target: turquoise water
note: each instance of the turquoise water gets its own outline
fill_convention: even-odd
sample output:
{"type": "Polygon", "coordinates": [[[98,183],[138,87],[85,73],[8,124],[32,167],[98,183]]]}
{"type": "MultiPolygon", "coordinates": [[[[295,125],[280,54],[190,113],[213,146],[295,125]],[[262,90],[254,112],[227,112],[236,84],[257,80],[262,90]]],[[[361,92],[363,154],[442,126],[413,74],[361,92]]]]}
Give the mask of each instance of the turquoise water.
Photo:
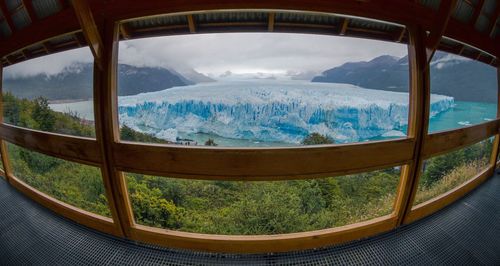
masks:
{"type": "MultiPolygon", "coordinates": [[[[433,132],[459,128],[489,121],[495,118],[497,109],[496,104],[489,103],[473,102],[456,101],[453,108],[438,114],[430,119],[429,132],[433,132]]],[[[200,133],[196,134],[184,134],[180,133],[178,137],[192,139],[202,146],[210,137],[221,146],[260,147],[295,146],[298,144],[277,142],[267,142],[244,139],[236,139],[226,138],[211,134],[200,133]]],[[[84,102],[79,102],[55,104],[49,105],[53,110],[63,112],[73,111],[78,113],[80,117],[89,120],[93,120],[93,106],[92,101],[86,101],[84,102]]],[[[390,139],[391,138],[377,137],[367,140],[362,141],[390,139]]],[[[404,133],[407,128],[403,128],[404,133]]]]}
{"type": "Polygon", "coordinates": [[[453,109],[439,114],[430,119],[429,128],[429,132],[433,132],[452,129],[486,122],[495,119],[497,110],[497,105],[492,103],[468,102],[456,101],[453,109]]]}

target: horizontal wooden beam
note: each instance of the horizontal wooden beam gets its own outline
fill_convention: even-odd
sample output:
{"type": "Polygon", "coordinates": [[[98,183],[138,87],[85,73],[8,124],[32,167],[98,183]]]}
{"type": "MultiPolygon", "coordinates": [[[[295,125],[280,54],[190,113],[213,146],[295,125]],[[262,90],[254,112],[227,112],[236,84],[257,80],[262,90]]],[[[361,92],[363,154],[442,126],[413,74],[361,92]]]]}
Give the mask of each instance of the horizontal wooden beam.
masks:
{"type": "Polygon", "coordinates": [[[451,190],[432,199],[417,205],[413,207],[411,211],[406,218],[404,222],[406,224],[416,221],[425,217],[443,208],[457,200],[462,197],[482,183],[490,177],[493,166],[489,166],[468,181],[461,185],[451,190]]]}
{"type": "Polygon", "coordinates": [[[221,235],[190,233],[161,229],[139,225],[135,225],[132,229],[132,238],[143,242],[154,243],[160,245],[185,249],[193,249],[214,252],[260,253],[267,252],[282,252],[315,248],[354,240],[377,234],[391,230],[395,225],[395,220],[393,215],[387,215],[375,219],[344,226],[333,228],[307,232],[283,234],[271,235],[249,236],[241,235],[221,235]]]}
{"type": "Polygon", "coordinates": [[[113,149],[116,166],[118,170],[175,177],[216,180],[279,180],[324,177],[356,173],[407,164],[412,158],[414,144],[412,139],[402,139],[400,140],[382,141],[367,143],[332,145],[310,146],[291,148],[228,148],[188,147],[176,145],[161,145],[130,143],[130,142],[115,143],[113,149]]]}
{"type": "Polygon", "coordinates": [[[78,208],[54,198],[33,188],[18,178],[12,175],[8,177],[10,184],[30,198],[49,209],[57,213],[78,223],[95,229],[104,232],[117,236],[120,234],[116,230],[112,219],[95,214],[78,208]]]}
{"type": "Polygon", "coordinates": [[[79,137],[58,134],[28,129],[15,126],[3,123],[5,124],[0,124],[0,137],[6,141],[22,147],[48,155],[71,161],[82,163],[90,165],[99,166],[101,161],[100,152],[97,143],[94,139],[79,137]]]}
{"type": "Polygon", "coordinates": [[[498,134],[500,122],[500,119],[495,120],[458,129],[429,134],[426,138],[423,150],[423,157],[428,158],[463,148],[498,134]]]}

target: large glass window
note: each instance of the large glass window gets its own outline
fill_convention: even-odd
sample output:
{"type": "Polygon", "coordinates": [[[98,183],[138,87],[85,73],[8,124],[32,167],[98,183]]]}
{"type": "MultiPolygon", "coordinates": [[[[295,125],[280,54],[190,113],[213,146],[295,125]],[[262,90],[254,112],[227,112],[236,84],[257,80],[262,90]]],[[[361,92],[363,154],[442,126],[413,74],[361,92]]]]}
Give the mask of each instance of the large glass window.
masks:
{"type": "Polygon", "coordinates": [[[425,161],[423,167],[423,171],[419,181],[418,188],[414,204],[416,205],[431,199],[451,190],[466,182],[474,177],[488,166],[492,149],[493,137],[466,148],[431,158],[425,161]]]}
{"type": "Polygon", "coordinates": [[[497,111],[497,77],[495,68],[480,62],[445,52],[437,51],[434,56],[430,64],[431,89],[431,93],[434,94],[430,99],[434,102],[440,99],[441,104],[437,104],[431,105],[429,127],[429,132],[447,130],[476,124],[495,119],[497,111]]]}
{"type": "Polygon", "coordinates": [[[345,225],[367,220],[392,213],[397,186],[400,178],[400,167],[347,176],[305,180],[283,181],[215,181],[187,180],[127,173],[126,177],[134,215],[137,223],[150,226],[190,232],[234,235],[275,234],[308,231],[345,225]]]}
{"type": "Polygon", "coordinates": [[[407,46],[399,44],[369,40],[318,35],[275,33],[221,33],[162,37],[125,41],[120,42],[118,84],[118,109],[122,140],[187,145],[226,146],[292,146],[312,144],[343,143],[399,138],[405,137],[408,118],[408,67],[407,46]]]}
{"type": "Polygon", "coordinates": [[[52,157],[28,150],[18,146],[9,143],[7,146],[14,176],[36,189],[52,197],[80,208],[100,215],[110,217],[110,212],[105,194],[105,190],[99,168],[71,162],[52,157]]]}
{"type": "Polygon", "coordinates": [[[92,97],[93,99],[93,57],[88,47],[68,51],[33,59],[3,68],[3,86],[4,122],[10,124],[28,128],[57,133],[91,137],[95,136],[92,97]]]}

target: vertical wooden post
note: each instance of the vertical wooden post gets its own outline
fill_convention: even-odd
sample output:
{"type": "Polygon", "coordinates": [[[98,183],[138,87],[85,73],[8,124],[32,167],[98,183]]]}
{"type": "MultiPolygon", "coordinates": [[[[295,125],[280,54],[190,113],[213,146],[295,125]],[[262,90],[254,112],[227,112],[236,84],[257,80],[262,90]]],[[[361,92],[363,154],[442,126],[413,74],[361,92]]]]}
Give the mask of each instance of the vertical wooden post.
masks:
{"type": "Polygon", "coordinates": [[[115,169],[112,149],[113,143],[119,141],[119,130],[117,110],[117,65],[119,33],[119,26],[113,22],[103,22],[100,30],[103,41],[101,69],[98,64],[94,64],[94,105],[96,129],[96,137],[102,152],[103,163],[101,168],[107,191],[110,196],[110,204],[116,207],[116,213],[115,222],[125,237],[130,237],[130,227],[134,225],[132,212],[129,200],[127,188],[124,176],[115,169]]]}
{"type": "Polygon", "coordinates": [[[402,168],[398,194],[395,203],[395,212],[397,219],[397,225],[401,225],[404,221],[406,215],[410,212],[418,185],[418,181],[423,161],[421,155],[424,140],[427,135],[429,118],[430,87],[429,76],[429,66],[427,58],[426,43],[426,32],[419,26],[408,26],[407,28],[409,35],[408,53],[410,77],[410,99],[409,110],[408,137],[414,139],[414,150],[412,162],[402,168]]]}
{"type": "MultiPolygon", "coordinates": [[[[10,161],[8,158],[7,146],[4,140],[0,140],[0,152],[1,158],[3,165],[3,169],[6,180],[9,181],[10,177],[12,174],[11,168],[10,161]]],[[[3,107],[4,103],[3,98],[3,67],[0,63],[0,123],[3,123],[3,113],[4,115],[3,107]]]]}
{"type": "Polygon", "coordinates": [[[101,149],[101,154],[102,160],[101,171],[108,201],[110,210],[116,227],[116,235],[128,237],[130,228],[133,224],[133,220],[126,187],[123,176],[119,172],[115,171],[112,155],[112,144],[119,139],[119,131],[116,104],[117,99],[116,86],[117,60],[119,33],[119,27],[113,22],[107,22],[105,18],[99,18],[99,24],[97,24],[91,9],[86,0],[72,0],[73,5],[84,35],[94,56],[94,81],[93,86],[95,127],[96,133],[96,139],[101,149]]]}
{"type": "MultiPolygon", "coordinates": [[[[497,160],[499,152],[500,146],[500,134],[496,134],[494,142],[492,148],[492,152],[490,160],[491,170],[490,176],[491,175],[493,175],[495,170],[497,166],[497,160]]],[[[500,65],[496,67],[497,73],[497,118],[500,118],[500,65]]]]}

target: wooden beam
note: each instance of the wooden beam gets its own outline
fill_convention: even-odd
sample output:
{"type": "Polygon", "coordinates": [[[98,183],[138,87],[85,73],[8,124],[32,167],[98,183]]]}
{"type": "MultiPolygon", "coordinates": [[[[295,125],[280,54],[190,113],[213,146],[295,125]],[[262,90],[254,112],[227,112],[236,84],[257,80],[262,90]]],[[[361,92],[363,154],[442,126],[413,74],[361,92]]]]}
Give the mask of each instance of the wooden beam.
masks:
{"type": "Polygon", "coordinates": [[[253,253],[285,252],[289,251],[309,249],[322,247],[339,243],[347,242],[382,233],[393,229],[395,225],[395,219],[391,214],[373,219],[344,226],[313,231],[283,234],[269,235],[222,235],[191,233],[137,225],[132,228],[132,238],[137,241],[190,250],[200,250],[212,252],[253,253]]]}
{"type": "MultiPolygon", "coordinates": [[[[493,34],[493,32],[495,28],[496,22],[498,19],[500,15],[500,3],[497,2],[496,8],[495,9],[490,18],[489,24],[487,28],[486,27],[486,32],[490,38],[493,34]]],[[[497,57],[500,57],[500,55],[497,55],[497,57]]]]}
{"type": "Polygon", "coordinates": [[[120,23],[119,26],[120,33],[124,40],[125,39],[130,39],[131,37],[131,30],[129,26],[124,23],[120,23]]]}
{"type": "Polygon", "coordinates": [[[4,57],[9,54],[25,48],[30,45],[40,43],[45,41],[49,38],[76,31],[80,29],[77,18],[73,9],[67,9],[56,14],[40,20],[38,22],[28,26],[19,31],[14,32],[7,40],[0,41],[0,56],[4,57]],[[65,23],[61,23],[62,20],[65,23]]]}
{"type": "Polygon", "coordinates": [[[104,21],[100,25],[100,35],[103,41],[102,52],[102,68],[99,68],[95,62],[94,67],[94,85],[93,89],[94,97],[94,110],[96,134],[96,139],[99,144],[102,157],[101,171],[108,201],[115,225],[124,237],[130,237],[130,229],[134,224],[133,216],[129,200],[127,186],[123,174],[117,171],[113,162],[112,144],[119,140],[119,130],[117,109],[117,85],[119,28],[117,23],[104,21]]]}
{"type": "Polygon", "coordinates": [[[425,144],[423,148],[422,155],[425,159],[446,153],[466,147],[490,137],[498,134],[499,130],[500,121],[497,119],[494,120],[471,126],[429,134],[425,140],[425,144]]]}
{"type": "MultiPolygon", "coordinates": [[[[9,178],[12,174],[11,166],[9,158],[5,141],[2,139],[0,139],[0,151],[1,159],[3,166],[3,172],[4,170],[6,180],[9,182],[9,178]]],[[[3,103],[4,105],[3,96],[3,82],[0,82],[0,123],[3,123],[3,116],[4,110],[3,103]]],[[[0,63],[0,81],[3,80],[3,67],[0,63]]]]}
{"type": "Polygon", "coordinates": [[[191,14],[187,15],[187,17],[188,25],[190,33],[196,33],[196,27],[193,15],[191,14]]]}
{"type": "Polygon", "coordinates": [[[345,35],[346,32],[348,27],[349,22],[349,18],[344,18],[344,19],[341,26],[340,30],[339,35],[345,35]]]}
{"type": "Polygon", "coordinates": [[[85,37],[93,54],[99,68],[102,68],[102,62],[101,64],[102,56],[102,48],[103,44],[96,25],[93,15],[87,0],[72,0],[73,7],[85,37]]]}
{"type": "Polygon", "coordinates": [[[96,141],[93,139],[83,137],[69,136],[60,134],[28,129],[3,123],[0,126],[0,137],[2,139],[22,147],[55,157],[67,160],[96,166],[100,164],[101,160],[101,156],[96,141]]]}
{"type": "Polygon", "coordinates": [[[74,35],[75,38],[78,42],[80,47],[81,46],[86,46],[87,44],[86,39],[85,41],[85,37],[84,37],[82,32],[75,32],[74,35]]]}
{"type": "Polygon", "coordinates": [[[270,12],[268,15],[268,30],[269,32],[273,32],[275,27],[275,14],[274,12],[270,12]]]}
{"type": "Polygon", "coordinates": [[[63,10],[68,8],[69,6],[66,0],[58,0],[60,6],[63,10]]]}
{"type": "Polygon", "coordinates": [[[411,138],[387,141],[376,141],[365,143],[359,143],[283,148],[276,147],[270,148],[235,148],[192,146],[142,144],[122,141],[113,145],[113,155],[115,167],[121,171],[185,178],[212,180],[274,180],[301,179],[343,175],[368,171],[407,164],[413,157],[413,150],[414,142],[411,138]]]}
{"type": "Polygon", "coordinates": [[[407,224],[423,218],[437,211],[454,202],[465,195],[472,190],[489,178],[491,174],[494,169],[490,165],[487,168],[481,171],[475,176],[463,184],[432,199],[414,206],[409,214],[405,220],[405,224],[407,224]]]}
{"type": "Polygon", "coordinates": [[[24,3],[21,2],[21,3],[12,10],[11,11],[10,13],[12,14],[10,15],[15,14],[20,11],[24,8],[24,3]]]}
{"type": "Polygon", "coordinates": [[[478,19],[481,14],[481,12],[485,2],[485,0],[478,0],[478,4],[474,7],[474,12],[469,22],[469,24],[471,27],[475,27],[476,24],[478,19]]]}
{"type": "Polygon", "coordinates": [[[8,9],[6,4],[5,1],[0,1],[0,9],[2,12],[4,18],[12,33],[14,33],[15,29],[14,23],[12,19],[11,14],[8,9]]]}
{"type": "Polygon", "coordinates": [[[28,14],[32,23],[38,21],[38,18],[35,11],[33,7],[32,0],[22,0],[22,2],[27,11],[28,14]]]}
{"type": "Polygon", "coordinates": [[[18,190],[45,207],[63,216],[73,220],[80,224],[114,235],[118,235],[114,226],[113,222],[110,218],[101,216],[81,209],[54,198],[46,194],[35,189],[11,174],[9,178],[9,183],[18,190]]]}
{"type": "Polygon", "coordinates": [[[410,99],[408,129],[408,137],[413,138],[414,141],[412,161],[403,167],[402,170],[398,192],[395,203],[395,211],[397,219],[397,225],[402,224],[407,216],[410,212],[418,185],[419,176],[423,161],[422,154],[424,143],[428,130],[430,102],[430,78],[429,65],[425,45],[426,35],[425,30],[418,26],[408,26],[407,28],[409,35],[408,53],[410,70],[410,99]]]}
{"type": "MultiPolygon", "coordinates": [[[[498,167],[497,163],[497,159],[500,151],[500,135],[495,135],[495,140],[493,144],[491,157],[490,159],[490,163],[493,167],[494,170],[498,167]]],[[[497,78],[497,119],[500,119],[500,66],[496,66],[497,78]]],[[[500,132],[497,131],[497,133],[500,133],[500,132]]]]}
{"type": "Polygon", "coordinates": [[[42,46],[48,55],[49,54],[50,54],[53,49],[52,46],[52,44],[48,42],[45,42],[41,43],[42,46]]]}
{"type": "Polygon", "coordinates": [[[406,27],[402,29],[396,41],[396,42],[401,43],[403,38],[404,38],[404,36],[406,32],[406,27]]]}
{"type": "Polygon", "coordinates": [[[456,7],[457,0],[451,0],[447,1],[441,1],[437,14],[436,18],[428,36],[426,41],[427,55],[427,61],[430,62],[433,56],[439,45],[441,39],[446,30],[449,21],[456,7]]]}

